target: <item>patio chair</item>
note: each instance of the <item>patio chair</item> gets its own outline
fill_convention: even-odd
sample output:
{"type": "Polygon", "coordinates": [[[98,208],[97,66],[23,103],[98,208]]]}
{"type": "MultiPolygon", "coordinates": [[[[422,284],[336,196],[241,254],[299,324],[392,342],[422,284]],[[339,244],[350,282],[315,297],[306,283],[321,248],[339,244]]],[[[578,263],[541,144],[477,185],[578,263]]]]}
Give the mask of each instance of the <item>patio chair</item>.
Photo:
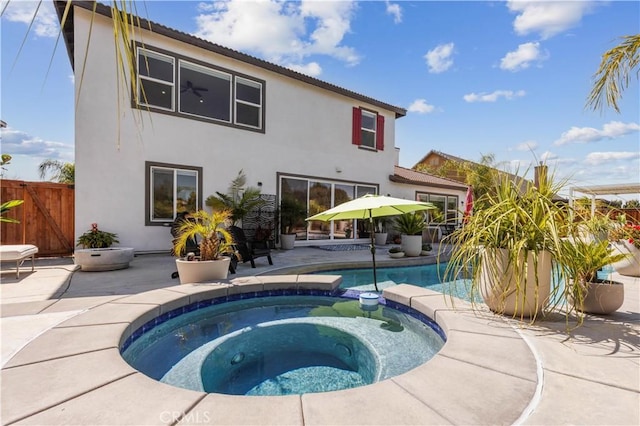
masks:
{"type": "Polygon", "coordinates": [[[244,232],[242,229],[236,226],[230,226],[228,230],[232,236],[237,250],[241,257],[241,261],[244,263],[248,261],[251,263],[252,268],[256,268],[255,259],[261,257],[267,257],[269,265],[273,265],[270,249],[266,241],[248,241],[244,232]]]}

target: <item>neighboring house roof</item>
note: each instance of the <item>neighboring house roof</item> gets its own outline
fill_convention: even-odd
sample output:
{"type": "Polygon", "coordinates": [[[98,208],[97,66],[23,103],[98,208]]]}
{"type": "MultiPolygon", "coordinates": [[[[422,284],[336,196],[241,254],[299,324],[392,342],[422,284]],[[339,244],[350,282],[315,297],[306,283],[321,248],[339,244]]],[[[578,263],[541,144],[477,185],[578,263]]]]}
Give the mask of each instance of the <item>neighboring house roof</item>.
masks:
{"type": "Polygon", "coordinates": [[[394,166],[394,174],[389,176],[390,181],[398,183],[419,185],[420,186],[426,186],[450,189],[464,191],[467,189],[467,185],[451,179],[440,177],[410,169],[398,166],[394,166]]]}
{"type": "MultiPolygon", "coordinates": [[[[142,18],[136,17],[132,15],[141,28],[209,51],[224,56],[256,66],[311,85],[363,102],[394,112],[397,119],[406,115],[406,109],[389,104],[349,90],[266,61],[222,46],[174,29],[165,26],[142,18]]],[[[74,58],[73,51],[74,43],[73,20],[73,6],[62,27],[62,21],[67,1],[53,1],[60,21],[72,68],[74,68],[74,58]]],[[[72,5],[91,11],[95,8],[95,13],[111,18],[111,7],[90,1],[71,1],[72,5]]]]}
{"type": "Polygon", "coordinates": [[[458,157],[439,151],[435,150],[431,150],[414,165],[413,168],[414,169],[419,165],[426,161],[429,156],[433,154],[438,155],[446,159],[447,160],[458,162],[466,162],[475,163],[472,161],[468,160],[458,157]]]}

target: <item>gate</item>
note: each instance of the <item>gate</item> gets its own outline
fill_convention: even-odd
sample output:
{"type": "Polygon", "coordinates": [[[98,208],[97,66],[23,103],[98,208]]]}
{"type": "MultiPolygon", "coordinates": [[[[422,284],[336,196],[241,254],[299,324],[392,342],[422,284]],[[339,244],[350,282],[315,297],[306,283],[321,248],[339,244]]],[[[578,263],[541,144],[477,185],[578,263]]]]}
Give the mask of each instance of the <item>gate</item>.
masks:
{"type": "Polygon", "coordinates": [[[11,200],[24,200],[23,204],[8,211],[5,216],[20,221],[20,223],[0,222],[0,241],[1,245],[18,244],[33,244],[39,248],[38,256],[53,256],[72,255],[74,248],[74,228],[75,194],[73,185],[48,182],[30,182],[2,179],[1,184],[0,199],[2,203],[11,200]]]}

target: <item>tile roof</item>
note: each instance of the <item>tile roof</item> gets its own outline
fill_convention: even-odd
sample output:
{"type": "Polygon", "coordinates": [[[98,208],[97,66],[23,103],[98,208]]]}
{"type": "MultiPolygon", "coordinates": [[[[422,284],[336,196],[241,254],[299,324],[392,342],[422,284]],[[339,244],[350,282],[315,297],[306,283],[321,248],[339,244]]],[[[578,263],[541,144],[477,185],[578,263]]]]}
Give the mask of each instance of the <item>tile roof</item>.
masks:
{"type": "Polygon", "coordinates": [[[454,180],[429,174],[398,166],[394,166],[394,174],[388,178],[392,181],[398,183],[412,184],[424,186],[430,186],[465,191],[467,190],[467,185],[454,180]]]}

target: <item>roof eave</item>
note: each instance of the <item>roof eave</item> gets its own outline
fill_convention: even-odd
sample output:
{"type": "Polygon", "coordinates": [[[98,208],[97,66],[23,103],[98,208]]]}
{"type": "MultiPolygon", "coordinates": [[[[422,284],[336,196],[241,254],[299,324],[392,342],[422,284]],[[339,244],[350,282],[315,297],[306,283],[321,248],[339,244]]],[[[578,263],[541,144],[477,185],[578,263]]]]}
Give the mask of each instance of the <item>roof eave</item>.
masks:
{"type": "MultiPolygon", "coordinates": [[[[389,104],[312,77],[297,72],[281,66],[213,43],[150,21],[146,19],[135,17],[141,28],[221,55],[259,67],[314,86],[394,112],[396,119],[406,115],[406,109],[389,104]]],[[[112,18],[111,8],[103,4],[90,1],[70,1],[71,8],[61,30],[65,40],[72,68],[74,70],[73,49],[74,42],[73,25],[73,7],[76,6],[112,18]]],[[[54,1],[58,18],[61,23],[65,8],[69,2],[65,0],[54,1]]]]}

